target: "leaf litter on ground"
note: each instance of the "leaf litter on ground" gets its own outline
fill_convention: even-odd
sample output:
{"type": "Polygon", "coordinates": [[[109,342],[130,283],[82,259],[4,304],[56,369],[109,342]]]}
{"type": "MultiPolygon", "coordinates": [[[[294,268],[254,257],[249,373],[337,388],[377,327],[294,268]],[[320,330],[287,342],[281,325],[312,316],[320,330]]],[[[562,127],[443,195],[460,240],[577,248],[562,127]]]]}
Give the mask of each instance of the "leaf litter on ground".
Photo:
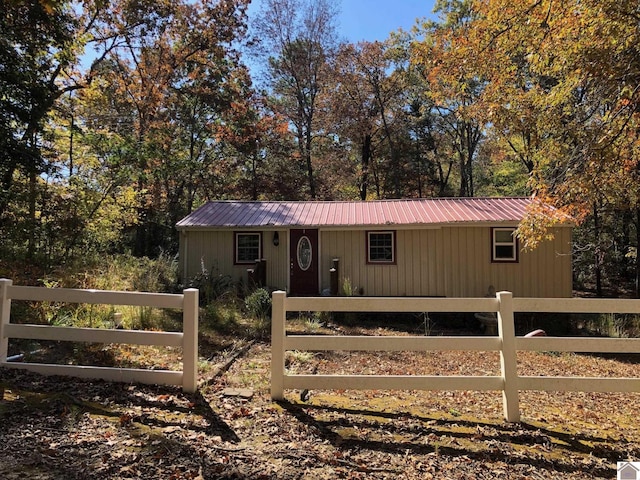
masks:
{"type": "MultiPolygon", "coordinates": [[[[287,401],[272,402],[269,395],[270,345],[256,342],[237,355],[238,348],[232,350],[233,361],[216,358],[218,369],[212,369],[195,394],[184,394],[179,388],[123,384],[50,377],[7,368],[0,369],[0,479],[86,479],[168,478],[177,479],[257,478],[267,479],[322,478],[422,479],[427,478],[495,478],[550,479],[615,478],[616,461],[640,460],[640,393],[520,392],[521,423],[504,422],[500,392],[444,391],[310,391],[305,402],[297,391],[287,391],[287,401]],[[250,388],[254,395],[248,397],[224,395],[229,391],[250,388]]],[[[497,375],[500,367],[497,355],[483,352],[330,352],[307,354],[290,352],[287,364],[291,371],[320,373],[462,375],[497,375]]],[[[637,359],[626,357],[519,352],[519,375],[568,375],[640,377],[637,359]]]]}

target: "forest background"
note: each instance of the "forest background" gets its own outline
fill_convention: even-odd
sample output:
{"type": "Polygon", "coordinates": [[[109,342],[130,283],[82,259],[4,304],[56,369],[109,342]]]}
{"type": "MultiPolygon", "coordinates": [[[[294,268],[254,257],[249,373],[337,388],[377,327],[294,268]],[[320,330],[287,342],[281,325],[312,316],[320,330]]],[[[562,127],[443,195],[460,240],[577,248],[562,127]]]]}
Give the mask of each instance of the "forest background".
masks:
{"type": "Polygon", "coordinates": [[[83,2],[52,0],[7,0],[0,16],[0,258],[10,275],[33,264],[46,269],[122,253],[142,258],[176,254],[178,241],[175,223],[206,201],[220,199],[273,200],[363,200],[449,196],[535,196],[555,208],[532,211],[518,229],[523,248],[532,248],[546,237],[549,226],[571,214],[578,226],[574,235],[574,274],[576,287],[600,295],[637,293],[640,280],[636,249],[640,243],[640,5],[610,0],[477,0],[437,0],[437,20],[417,21],[413,30],[392,32],[385,41],[342,42],[336,30],[338,0],[263,0],[256,18],[247,19],[248,0],[90,0],[83,2]]]}

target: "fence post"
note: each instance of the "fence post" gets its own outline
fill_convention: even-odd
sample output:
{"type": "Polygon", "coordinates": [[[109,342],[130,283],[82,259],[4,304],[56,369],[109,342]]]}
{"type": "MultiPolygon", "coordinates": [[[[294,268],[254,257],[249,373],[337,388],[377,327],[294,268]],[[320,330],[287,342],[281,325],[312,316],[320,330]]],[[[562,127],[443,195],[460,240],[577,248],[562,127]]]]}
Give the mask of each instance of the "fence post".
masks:
{"type": "Polygon", "coordinates": [[[183,291],[183,387],[183,391],[191,393],[195,392],[197,388],[198,356],[198,329],[199,307],[199,293],[198,289],[187,289],[183,291]]]}
{"type": "Polygon", "coordinates": [[[516,344],[514,320],[513,297],[512,292],[498,292],[496,295],[499,303],[498,312],[498,335],[501,340],[501,348],[500,353],[502,377],[503,377],[503,407],[505,419],[509,422],[520,422],[519,399],[519,394],[517,370],[516,344]]]}
{"type": "Polygon", "coordinates": [[[285,308],[286,292],[282,291],[275,291],[272,295],[272,322],[271,343],[272,347],[271,374],[271,398],[274,400],[284,400],[285,353],[284,344],[286,333],[286,312],[285,308]]]}
{"type": "Polygon", "coordinates": [[[5,325],[8,325],[10,321],[11,300],[8,296],[8,287],[12,285],[12,280],[8,279],[0,279],[0,363],[6,362],[8,354],[8,339],[5,335],[5,325]]]}

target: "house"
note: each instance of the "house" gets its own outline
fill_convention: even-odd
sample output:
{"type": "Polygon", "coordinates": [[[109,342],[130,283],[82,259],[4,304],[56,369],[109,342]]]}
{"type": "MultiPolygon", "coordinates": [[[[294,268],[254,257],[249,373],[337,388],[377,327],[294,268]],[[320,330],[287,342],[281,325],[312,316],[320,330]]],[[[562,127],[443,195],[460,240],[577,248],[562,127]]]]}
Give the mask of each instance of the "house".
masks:
{"type": "Polygon", "coordinates": [[[618,462],[617,478],[621,480],[637,480],[640,469],[640,463],[636,462],[632,463],[628,462],[618,462]]]}
{"type": "Polygon", "coordinates": [[[497,290],[510,290],[515,296],[536,297],[570,297],[572,293],[571,238],[572,229],[570,224],[553,228],[554,239],[544,242],[533,251],[521,251],[514,231],[533,200],[528,198],[432,198],[376,201],[319,201],[284,202],[210,201],[177,223],[180,234],[180,265],[183,278],[189,278],[200,272],[202,268],[232,277],[236,281],[247,282],[247,270],[253,268],[257,259],[261,259],[267,286],[285,290],[292,295],[316,295],[330,291],[330,270],[335,267],[340,285],[346,280],[364,296],[437,296],[456,297],[483,296],[491,285],[497,290]]]}

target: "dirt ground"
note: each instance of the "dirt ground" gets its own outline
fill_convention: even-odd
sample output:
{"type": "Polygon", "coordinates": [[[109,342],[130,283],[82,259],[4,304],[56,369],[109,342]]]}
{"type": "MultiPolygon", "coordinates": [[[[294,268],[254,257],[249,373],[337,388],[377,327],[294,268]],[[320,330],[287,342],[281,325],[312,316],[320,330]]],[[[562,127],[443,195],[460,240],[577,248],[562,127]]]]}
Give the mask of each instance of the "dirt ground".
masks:
{"type": "MultiPolygon", "coordinates": [[[[219,356],[203,367],[201,386],[196,394],[184,394],[179,388],[110,383],[41,376],[14,369],[0,369],[0,479],[316,479],[555,479],[616,478],[616,461],[640,460],[640,394],[555,393],[521,392],[522,422],[509,424],[502,419],[501,392],[312,391],[302,399],[299,391],[288,391],[286,402],[272,402],[269,395],[269,344],[255,343],[232,361],[219,356]]],[[[292,351],[288,359],[289,370],[343,373],[389,373],[497,375],[499,365],[496,355],[470,352],[364,354],[343,352],[314,354],[292,351]]],[[[519,355],[521,374],[640,377],[639,359],[525,352],[519,355]]]]}

